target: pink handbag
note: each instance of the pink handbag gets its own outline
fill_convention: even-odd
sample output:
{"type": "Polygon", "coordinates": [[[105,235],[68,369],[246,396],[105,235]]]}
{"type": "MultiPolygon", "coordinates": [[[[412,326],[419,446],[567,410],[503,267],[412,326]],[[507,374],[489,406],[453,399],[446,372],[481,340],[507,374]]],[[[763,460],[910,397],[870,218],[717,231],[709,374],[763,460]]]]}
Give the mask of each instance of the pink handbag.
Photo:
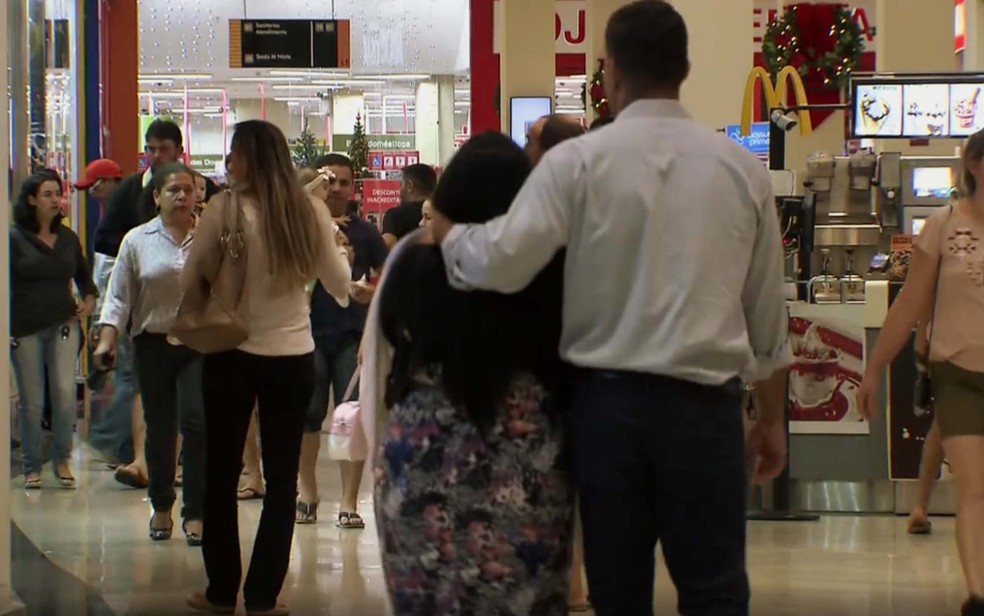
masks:
{"type": "Polygon", "coordinates": [[[361,420],[360,403],[352,400],[356,387],[359,381],[359,369],[357,368],[347,389],[342,399],[342,403],[337,404],[333,414],[329,436],[329,449],[328,454],[330,459],[344,461],[365,461],[368,457],[368,445],[361,420]]]}

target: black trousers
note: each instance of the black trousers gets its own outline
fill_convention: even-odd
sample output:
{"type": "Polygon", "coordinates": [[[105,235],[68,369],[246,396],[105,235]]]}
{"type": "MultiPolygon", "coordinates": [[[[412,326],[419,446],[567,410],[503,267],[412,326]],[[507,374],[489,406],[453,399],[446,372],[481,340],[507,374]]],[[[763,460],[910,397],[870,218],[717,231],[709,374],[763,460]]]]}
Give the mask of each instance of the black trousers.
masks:
{"type": "Polygon", "coordinates": [[[734,382],[722,387],[707,387],[658,376],[607,372],[587,371],[580,373],[574,387],[571,416],[575,474],[578,485],[585,543],[585,560],[592,603],[598,616],[652,616],[656,545],[660,542],[667,567],[678,592],[678,612],[683,616],[748,616],[750,592],[745,563],[747,480],[745,466],[740,384],[734,382]]]}
{"type": "Polygon", "coordinates": [[[141,388],[146,428],[146,456],[149,484],[148,494],[155,511],[165,512],[172,508],[176,498],[174,487],[177,458],[176,447],[179,428],[183,439],[183,506],[181,514],[184,519],[202,520],[203,498],[205,490],[205,454],[206,442],[202,387],[202,356],[189,348],[170,344],[163,334],[142,333],[134,338],[135,365],[141,388]]]}
{"type": "Polygon", "coordinates": [[[262,458],[266,487],[261,517],[244,589],[245,606],[251,611],[262,611],[275,607],[288,569],[294,527],[299,459],[305,415],[314,389],[314,355],[274,357],[259,356],[237,351],[205,356],[204,392],[207,432],[206,483],[203,553],[209,584],[206,597],[216,606],[236,605],[242,576],[238,518],[237,490],[245,441],[254,404],[258,403],[262,458]]]}

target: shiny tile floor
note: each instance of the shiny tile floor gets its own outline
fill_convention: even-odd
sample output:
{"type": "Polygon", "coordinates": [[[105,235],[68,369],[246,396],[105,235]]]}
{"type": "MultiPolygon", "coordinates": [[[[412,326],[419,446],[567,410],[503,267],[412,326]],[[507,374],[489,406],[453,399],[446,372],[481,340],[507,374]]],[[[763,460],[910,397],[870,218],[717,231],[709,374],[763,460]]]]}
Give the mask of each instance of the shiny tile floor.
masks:
{"type": "MultiPolygon", "coordinates": [[[[957,616],[964,592],[953,544],[953,519],[935,519],[933,536],[909,537],[902,518],[829,516],[816,523],[749,523],[749,564],[753,587],[753,613],[765,616],[837,615],[860,616],[891,614],[930,616],[957,616]]],[[[182,600],[186,592],[202,588],[205,580],[199,551],[187,547],[178,531],[170,543],[151,544],[146,532],[150,509],[145,493],[118,487],[109,471],[79,455],[77,470],[81,488],[67,492],[46,485],[45,490],[29,494],[16,488],[11,495],[14,521],[29,541],[58,568],[37,574],[75,576],[86,592],[63,598],[44,609],[28,609],[34,613],[145,615],[187,613],[182,600]]],[[[378,554],[374,522],[366,483],[361,504],[368,525],[364,531],[342,531],[334,527],[332,501],[340,493],[336,465],[323,459],[319,475],[322,481],[322,520],[315,526],[297,527],[290,572],[283,595],[298,615],[375,616],[389,615],[378,554]]],[[[675,594],[663,568],[657,577],[657,614],[675,614],[675,594]]],[[[258,501],[240,506],[244,553],[249,549],[260,510],[258,501]]],[[[37,579],[41,598],[51,599],[64,586],[37,579]]],[[[21,564],[15,551],[15,572],[21,564]]]]}

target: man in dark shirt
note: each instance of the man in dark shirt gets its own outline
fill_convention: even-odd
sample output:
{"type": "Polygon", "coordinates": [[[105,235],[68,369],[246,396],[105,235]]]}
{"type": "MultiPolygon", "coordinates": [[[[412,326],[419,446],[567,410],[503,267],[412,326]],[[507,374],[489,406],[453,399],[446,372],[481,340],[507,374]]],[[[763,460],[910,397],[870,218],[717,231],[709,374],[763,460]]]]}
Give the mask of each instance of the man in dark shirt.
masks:
{"type": "Polygon", "coordinates": [[[402,169],[401,204],[386,212],[383,219],[383,238],[390,249],[401,239],[418,228],[422,218],[422,207],[424,202],[431,197],[436,186],[437,179],[435,170],[431,166],[424,164],[415,164],[402,169]]]}
{"type": "MultiPolygon", "coordinates": [[[[299,493],[297,519],[298,523],[311,523],[317,520],[316,508],[319,501],[315,474],[321,439],[320,432],[327,414],[330,389],[336,405],[346,401],[344,396],[357,369],[358,350],[368,312],[368,306],[375,290],[370,278],[381,270],[388,252],[382,237],[374,225],[356,216],[349,216],[347,221],[340,225],[343,234],[352,247],[354,257],[349,305],[343,308],[330,296],[319,282],[315,284],[311,301],[311,324],[316,346],[316,387],[307,419],[300,460],[299,493]]],[[[342,220],[348,215],[348,206],[354,190],[354,170],[351,160],[344,155],[332,154],[318,161],[334,175],[329,185],[327,205],[334,219],[342,220]]],[[[343,492],[338,524],[342,528],[363,528],[363,523],[356,509],[364,462],[344,462],[340,462],[343,492]]]]}
{"type": "MultiPolygon", "coordinates": [[[[96,229],[93,240],[94,252],[116,258],[123,238],[130,230],[153,219],[157,215],[150,181],[154,170],[168,163],[179,162],[183,153],[183,137],[180,129],[175,123],[165,120],[156,120],[149,126],[145,136],[145,151],[150,165],[148,171],[131,174],[123,181],[106,203],[105,212],[96,229]]],[[[210,198],[219,191],[213,182],[206,180],[206,200],[210,198]]]]}

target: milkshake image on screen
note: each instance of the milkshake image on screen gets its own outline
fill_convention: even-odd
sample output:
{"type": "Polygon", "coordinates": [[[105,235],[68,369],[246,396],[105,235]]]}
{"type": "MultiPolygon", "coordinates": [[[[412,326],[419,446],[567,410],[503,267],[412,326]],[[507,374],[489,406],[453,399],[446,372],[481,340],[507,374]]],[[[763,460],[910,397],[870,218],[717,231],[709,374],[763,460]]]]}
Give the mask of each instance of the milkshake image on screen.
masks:
{"type": "Polygon", "coordinates": [[[860,100],[862,126],[865,134],[878,134],[885,122],[891,111],[889,105],[882,97],[868,93],[864,93],[860,100]]]}
{"type": "Polygon", "coordinates": [[[954,106],[954,114],[958,119],[960,128],[965,129],[969,129],[974,126],[978,108],[978,98],[981,91],[981,87],[977,87],[969,98],[962,98],[957,100],[954,106]]]}

